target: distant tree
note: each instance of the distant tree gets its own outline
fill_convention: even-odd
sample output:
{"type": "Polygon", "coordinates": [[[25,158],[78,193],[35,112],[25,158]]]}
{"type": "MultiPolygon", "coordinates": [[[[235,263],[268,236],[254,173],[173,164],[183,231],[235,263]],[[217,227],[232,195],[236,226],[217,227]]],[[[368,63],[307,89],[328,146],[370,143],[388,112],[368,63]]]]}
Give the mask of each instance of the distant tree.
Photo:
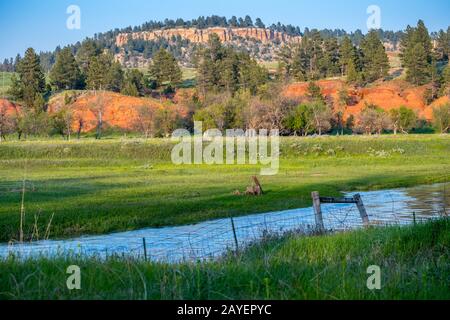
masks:
{"type": "Polygon", "coordinates": [[[238,27],[239,25],[239,24],[238,20],[236,16],[232,16],[232,17],[229,21],[229,25],[232,27],[238,27]]]}
{"type": "Polygon", "coordinates": [[[39,57],[31,47],[26,52],[24,58],[19,61],[17,68],[18,78],[13,78],[13,87],[11,91],[15,99],[22,101],[27,108],[34,108],[37,97],[43,95],[46,89],[44,75],[41,68],[39,57]]]}
{"type": "Polygon", "coordinates": [[[137,97],[139,96],[139,92],[136,86],[133,82],[127,81],[123,84],[123,86],[121,90],[121,94],[131,96],[137,97]]]}
{"type": "Polygon", "coordinates": [[[312,82],[309,82],[307,90],[307,97],[312,101],[318,102],[322,102],[323,103],[325,99],[324,98],[322,94],[321,88],[315,82],[311,81],[312,82]]]}
{"type": "Polygon", "coordinates": [[[110,82],[110,71],[112,64],[112,57],[108,54],[100,54],[102,55],[92,57],[88,68],[87,79],[86,81],[88,89],[95,90],[104,90],[108,89],[110,82]]]}
{"type": "Polygon", "coordinates": [[[14,65],[13,63],[14,69],[15,70],[13,71],[18,72],[19,62],[20,64],[21,59],[22,59],[20,54],[17,54],[14,60],[14,65]]]}
{"type": "Polygon", "coordinates": [[[339,48],[340,58],[341,76],[345,76],[348,75],[348,71],[349,67],[348,66],[352,60],[354,64],[355,56],[355,49],[349,37],[344,37],[344,38],[341,43],[339,48]]]}
{"type": "Polygon", "coordinates": [[[422,85],[426,83],[430,80],[430,66],[426,52],[422,44],[418,43],[407,53],[412,56],[409,58],[407,67],[408,67],[406,75],[408,81],[416,85],[422,85]]]}
{"type": "Polygon", "coordinates": [[[160,49],[155,55],[151,64],[149,68],[149,74],[152,79],[156,82],[157,87],[160,87],[164,84],[173,87],[180,83],[182,79],[182,72],[174,56],[164,49],[160,49]]]}
{"type": "Polygon", "coordinates": [[[135,130],[142,133],[146,139],[150,137],[155,135],[156,131],[156,111],[151,107],[143,105],[136,108],[137,115],[134,121],[133,125],[135,130]]]}
{"type": "Polygon", "coordinates": [[[401,43],[401,57],[402,63],[406,68],[406,80],[417,85],[422,85],[430,81],[430,71],[432,60],[432,44],[430,35],[423,21],[419,20],[416,28],[408,27],[406,30],[401,43]]]}
{"type": "Polygon", "coordinates": [[[287,116],[284,121],[285,126],[296,134],[299,133],[305,136],[315,132],[319,135],[321,135],[325,132],[331,129],[331,125],[332,113],[331,109],[321,102],[317,101],[310,103],[302,104],[297,107],[293,108],[291,112],[287,116]]]}
{"type": "Polygon", "coordinates": [[[381,135],[382,131],[388,129],[390,126],[390,121],[389,117],[384,110],[374,105],[367,105],[358,116],[358,122],[356,128],[359,132],[364,133],[370,135],[376,133],[381,135]]]}
{"type": "Polygon", "coordinates": [[[51,127],[51,123],[47,112],[35,109],[25,109],[27,110],[22,110],[22,114],[20,119],[18,131],[20,135],[23,134],[27,137],[30,136],[47,136],[50,132],[51,127]]]}
{"type": "Polygon", "coordinates": [[[70,48],[66,47],[59,52],[56,59],[56,62],[50,72],[50,81],[53,86],[58,90],[63,90],[76,89],[80,88],[82,80],[81,73],[77,63],[73,54],[70,48]]]}
{"type": "Polygon", "coordinates": [[[389,114],[393,130],[395,135],[396,135],[399,130],[403,133],[408,133],[416,125],[417,121],[417,117],[415,113],[410,109],[404,106],[397,109],[390,109],[389,114]]]}
{"type": "Polygon", "coordinates": [[[293,109],[290,113],[285,119],[285,126],[290,130],[296,135],[299,134],[305,136],[313,132],[314,132],[314,116],[312,110],[308,104],[301,104],[293,109]]]}
{"type": "Polygon", "coordinates": [[[358,67],[358,54],[356,48],[348,37],[345,37],[342,42],[339,49],[340,55],[339,61],[341,70],[341,76],[347,76],[347,83],[357,83],[360,79],[360,71],[358,67]]]}
{"type": "Polygon", "coordinates": [[[51,119],[52,125],[54,130],[64,138],[65,138],[70,142],[72,130],[72,125],[74,118],[73,112],[69,106],[64,106],[56,112],[51,115],[51,119]]]}
{"type": "Polygon", "coordinates": [[[112,62],[107,75],[107,81],[108,83],[106,89],[110,90],[114,92],[120,92],[123,86],[124,82],[124,73],[121,66],[119,62],[112,62]]]}
{"type": "Polygon", "coordinates": [[[230,122],[229,114],[227,111],[227,105],[223,102],[221,103],[214,103],[210,105],[199,110],[194,116],[194,121],[202,121],[204,130],[215,129],[219,129],[217,130],[223,131],[227,128],[230,122]]]}
{"type": "Polygon", "coordinates": [[[247,14],[244,20],[244,27],[251,27],[255,26],[253,24],[253,22],[250,16],[248,15],[247,14]]]}
{"type": "Polygon", "coordinates": [[[0,104],[0,143],[1,141],[6,139],[6,134],[12,133],[14,125],[13,119],[9,113],[7,108],[5,104],[0,104]]]}
{"type": "Polygon", "coordinates": [[[305,68],[307,71],[307,75],[309,80],[316,80],[326,76],[321,73],[325,70],[321,69],[321,63],[324,57],[324,44],[322,36],[318,30],[312,30],[307,38],[305,35],[301,45],[304,49],[304,55],[306,62],[305,68]]]}
{"type": "Polygon", "coordinates": [[[102,138],[105,121],[104,123],[104,117],[106,110],[107,102],[105,98],[104,92],[97,93],[96,91],[95,96],[95,97],[92,102],[88,105],[89,110],[94,114],[95,118],[96,133],[95,137],[98,141],[102,138]]]}
{"type": "Polygon", "coordinates": [[[265,28],[265,25],[260,18],[257,18],[255,22],[255,26],[258,28],[265,28]]]}
{"type": "Polygon", "coordinates": [[[139,96],[144,93],[144,76],[139,70],[135,69],[131,69],[126,72],[125,77],[125,78],[122,90],[122,94],[133,96],[139,96]]]}
{"type": "Polygon", "coordinates": [[[361,77],[353,60],[349,60],[347,67],[348,67],[347,72],[347,82],[350,83],[357,83],[360,81],[361,77]]]}
{"type": "Polygon", "coordinates": [[[155,131],[158,135],[163,137],[167,137],[176,129],[179,118],[177,112],[172,108],[166,105],[166,108],[158,109],[155,113],[155,131]]]}
{"type": "Polygon", "coordinates": [[[433,108],[433,122],[436,129],[441,133],[445,133],[449,131],[450,127],[450,104],[446,104],[441,106],[433,108]]]}
{"type": "Polygon", "coordinates": [[[98,56],[102,53],[100,49],[97,45],[95,41],[89,39],[84,41],[83,41],[77,53],[76,58],[79,64],[82,73],[86,78],[88,73],[88,72],[90,64],[93,60],[93,58],[98,56]]]}
{"type": "Polygon", "coordinates": [[[361,44],[361,48],[363,56],[363,74],[366,81],[371,82],[387,76],[389,69],[389,61],[382,42],[380,40],[376,31],[372,29],[366,36],[363,40],[361,44]]]}
{"type": "Polygon", "coordinates": [[[438,58],[443,61],[445,60],[449,60],[450,54],[450,25],[447,30],[448,31],[441,30],[439,31],[437,41],[437,45],[436,50],[439,56],[438,58]]]}
{"type": "Polygon", "coordinates": [[[199,90],[204,97],[208,91],[224,89],[229,93],[233,94],[239,90],[250,90],[252,94],[256,94],[258,88],[268,80],[268,73],[266,69],[262,67],[246,53],[238,52],[231,48],[227,48],[223,46],[218,36],[214,34],[209,37],[208,46],[199,52],[197,67],[197,83],[199,90]]]}
{"type": "Polygon", "coordinates": [[[442,74],[442,80],[441,93],[442,95],[446,95],[450,97],[450,64],[448,64],[445,68],[442,74]]]}
{"type": "Polygon", "coordinates": [[[319,136],[323,134],[325,132],[331,129],[331,125],[332,111],[328,106],[321,102],[315,102],[310,106],[311,108],[313,117],[314,125],[315,130],[319,136]]]}
{"type": "Polygon", "coordinates": [[[345,127],[349,130],[353,131],[353,129],[355,125],[355,119],[354,115],[349,115],[351,116],[348,116],[345,122],[345,127]]]}
{"type": "Polygon", "coordinates": [[[319,62],[321,75],[328,77],[338,76],[340,73],[340,54],[339,47],[337,39],[333,37],[334,38],[325,39],[323,46],[324,46],[324,53],[321,61],[319,62]]]}
{"type": "MultiPolygon", "coordinates": [[[[237,66],[231,66],[232,70],[238,70],[239,75],[238,82],[235,87],[239,87],[244,90],[249,90],[253,95],[257,94],[258,90],[260,86],[266,83],[269,78],[268,72],[265,68],[261,66],[253,59],[247,54],[243,53],[238,55],[238,62],[237,66]]],[[[233,89],[232,93],[236,91],[233,89]]]]}

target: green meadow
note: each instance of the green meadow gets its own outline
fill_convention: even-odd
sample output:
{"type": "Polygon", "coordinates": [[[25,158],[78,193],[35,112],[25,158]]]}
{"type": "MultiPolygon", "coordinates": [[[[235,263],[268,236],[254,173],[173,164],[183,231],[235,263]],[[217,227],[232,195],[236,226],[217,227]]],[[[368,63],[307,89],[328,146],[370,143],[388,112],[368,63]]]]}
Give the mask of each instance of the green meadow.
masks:
{"type": "Polygon", "coordinates": [[[319,191],[324,195],[335,196],[342,191],[382,189],[450,181],[450,137],[443,135],[410,135],[404,136],[361,137],[281,138],[281,157],[279,174],[272,176],[259,176],[265,193],[262,197],[238,196],[233,193],[237,190],[244,191],[251,183],[251,177],[260,173],[261,166],[241,165],[228,166],[188,165],[173,165],[170,156],[174,144],[168,140],[110,139],[95,141],[87,138],[68,142],[56,139],[45,141],[23,141],[9,140],[0,144],[0,241],[19,240],[22,195],[25,215],[23,231],[27,240],[38,233],[42,239],[48,228],[50,238],[64,238],[89,234],[99,234],[150,227],[187,224],[218,218],[311,206],[311,191],[319,191]]]}

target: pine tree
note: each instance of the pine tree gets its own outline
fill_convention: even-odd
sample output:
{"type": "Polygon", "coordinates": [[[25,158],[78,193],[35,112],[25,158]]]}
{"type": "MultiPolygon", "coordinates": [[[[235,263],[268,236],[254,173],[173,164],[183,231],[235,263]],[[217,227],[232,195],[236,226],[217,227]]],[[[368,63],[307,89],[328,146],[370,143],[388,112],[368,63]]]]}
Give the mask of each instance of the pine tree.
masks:
{"type": "Polygon", "coordinates": [[[427,83],[430,79],[430,64],[428,63],[428,59],[426,51],[421,43],[417,43],[412,49],[408,51],[408,68],[406,73],[406,77],[408,81],[412,83],[417,85],[421,85],[427,83]]]}
{"type": "Polygon", "coordinates": [[[321,73],[320,71],[322,77],[331,77],[339,75],[340,71],[339,61],[340,59],[339,46],[336,38],[333,37],[324,41],[324,54],[322,59],[320,63],[321,73]]]}
{"type": "Polygon", "coordinates": [[[379,79],[388,75],[389,67],[389,61],[383,45],[378,36],[377,30],[371,30],[361,43],[361,47],[363,55],[363,73],[366,81],[371,82],[375,81],[379,79]]]}
{"type": "Polygon", "coordinates": [[[88,72],[90,63],[92,62],[93,58],[100,55],[101,51],[93,40],[85,40],[81,45],[81,46],[77,53],[76,58],[80,66],[80,69],[83,75],[86,77],[88,72]]]}
{"type": "Polygon", "coordinates": [[[113,62],[109,70],[108,75],[108,84],[107,89],[112,91],[115,92],[120,92],[122,88],[124,80],[124,74],[121,66],[119,62],[113,62]]]}
{"type": "Polygon", "coordinates": [[[417,85],[422,85],[430,81],[433,55],[432,57],[432,47],[431,38],[422,20],[419,20],[416,28],[409,27],[408,25],[401,43],[401,57],[403,65],[407,70],[406,73],[406,80],[417,85]]]}
{"type": "Polygon", "coordinates": [[[265,28],[265,25],[260,18],[257,18],[255,22],[255,26],[258,28],[265,28]]]}
{"type": "Polygon", "coordinates": [[[172,87],[180,83],[182,79],[182,72],[176,60],[173,55],[164,49],[160,49],[155,55],[152,63],[149,68],[149,74],[151,78],[156,81],[157,87],[162,86],[165,82],[168,86],[172,87]]]}
{"type": "Polygon", "coordinates": [[[436,50],[439,54],[439,60],[449,60],[450,52],[450,28],[449,26],[446,33],[444,30],[440,30],[438,35],[437,42],[437,46],[436,50]]]}
{"type": "Polygon", "coordinates": [[[444,95],[448,95],[450,98],[450,64],[448,64],[445,68],[442,74],[442,81],[441,94],[444,95]]]}
{"type": "Polygon", "coordinates": [[[19,78],[13,82],[15,87],[13,90],[16,94],[15,98],[23,101],[26,107],[31,108],[35,105],[36,98],[44,93],[45,89],[45,79],[40,65],[40,61],[39,57],[31,47],[26,52],[24,58],[18,63],[17,70],[19,78]]]}
{"type": "Polygon", "coordinates": [[[138,70],[136,69],[131,69],[126,72],[125,77],[125,78],[122,90],[122,94],[124,94],[134,96],[138,96],[144,93],[144,77],[142,73],[138,70]]]}
{"type": "Polygon", "coordinates": [[[431,59],[432,49],[433,48],[430,35],[428,30],[422,20],[419,20],[415,31],[413,41],[414,43],[418,43],[422,45],[428,58],[431,59]]]}
{"type": "Polygon", "coordinates": [[[132,96],[137,97],[139,96],[139,92],[136,86],[133,82],[127,81],[126,81],[123,86],[121,92],[124,95],[132,96]]]}
{"type": "Polygon", "coordinates": [[[313,102],[325,103],[325,100],[322,94],[321,88],[315,82],[311,81],[312,82],[309,82],[307,90],[307,95],[309,99],[313,102]]]}
{"type": "Polygon", "coordinates": [[[354,63],[355,59],[355,49],[349,37],[345,37],[342,41],[342,42],[339,49],[340,56],[340,60],[341,76],[343,76],[348,75],[350,62],[353,61],[354,68],[355,67],[354,63]]]}
{"type": "Polygon", "coordinates": [[[355,83],[359,81],[360,80],[360,76],[356,68],[356,66],[353,60],[351,58],[348,62],[347,67],[347,82],[350,83],[355,83]]]}
{"type": "Polygon", "coordinates": [[[81,86],[82,79],[80,70],[73,54],[70,48],[66,47],[59,52],[57,56],[55,64],[50,72],[50,80],[52,85],[56,87],[57,90],[62,90],[77,89],[81,86]]]}
{"type": "Polygon", "coordinates": [[[110,82],[110,69],[112,65],[112,57],[107,54],[100,54],[102,55],[92,57],[90,61],[87,76],[87,80],[86,80],[88,88],[94,90],[107,90],[110,82]]]}
{"type": "Polygon", "coordinates": [[[316,80],[321,78],[320,69],[320,62],[323,58],[323,40],[318,30],[312,30],[309,37],[305,38],[305,42],[301,44],[304,45],[305,55],[309,61],[307,68],[308,79],[312,80],[316,80]]]}

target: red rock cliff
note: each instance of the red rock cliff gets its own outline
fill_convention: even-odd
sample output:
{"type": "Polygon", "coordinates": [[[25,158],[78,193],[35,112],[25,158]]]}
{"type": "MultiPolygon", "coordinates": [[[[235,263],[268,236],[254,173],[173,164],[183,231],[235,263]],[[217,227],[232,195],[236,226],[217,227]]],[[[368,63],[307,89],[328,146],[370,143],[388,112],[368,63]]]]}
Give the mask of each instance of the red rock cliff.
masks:
{"type": "Polygon", "coordinates": [[[230,28],[217,27],[205,29],[185,28],[170,29],[150,31],[146,32],[124,33],[119,34],[116,38],[116,45],[119,47],[124,46],[128,41],[129,37],[135,40],[139,39],[147,41],[155,40],[159,38],[171,39],[174,36],[179,36],[194,43],[206,43],[210,35],[214,33],[218,35],[222,42],[228,42],[237,37],[248,38],[261,41],[261,42],[265,43],[277,41],[283,43],[298,43],[302,40],[300,36],[291,36],[284,33],[261,28],[230,28]]]}

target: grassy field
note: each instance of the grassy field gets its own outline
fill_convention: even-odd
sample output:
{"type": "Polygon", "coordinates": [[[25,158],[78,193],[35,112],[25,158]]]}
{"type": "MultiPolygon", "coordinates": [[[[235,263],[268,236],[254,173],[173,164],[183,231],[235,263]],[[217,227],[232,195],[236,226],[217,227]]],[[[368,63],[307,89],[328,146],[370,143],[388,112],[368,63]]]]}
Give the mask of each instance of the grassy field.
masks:
{"type": "Polygon", "coordinates": [[[25,236],[30,236],[36,223],[42,236],[52,216],[50,238],[61,238],[87,234],[100,234],[115,231],[193,223],[209,219],[311,206],[310,192],[316,190],[328,196],[338,195],[340,191],[364,190],[410,186],[429,183],[450,181],[450,137],[435,135],[414,136],[293,138],[282,139],[280,173],[274,176],[260,177],[266,193],[263,197],[237,196],[233,194],[235,190],[245,191],[246,187],[251,184],[251,175],[259,175],[259,166],[242,165],[236,166],[174,166],[170,160],[170,154],[173,144],[167,140],[127,140],[115,139],[99,141],[87,140],[65,142],[61,140],[20,142],[12,141],[0,144],[0,241],[18,240],[23,181],[25,177],[25,236]]]}
{"type": "Polygon", "coordinates": [[[450,220],[442,220],[420,225],[401,228],[396,227],[364,230],[341,234],[318,237],[304,238],[292,236],[281,239],[268,239],[236,257],[232,255],[215,262],[171,265],[146,263],[137,261],[114,259],[104,262],[91,259],[87,260],[67,257],[53,260],[42,259],[20,262],[12,258],[0,262],[0,299],[332,299],[450,299],[449,281],[450,275],[450,220]],[[81,268],[81,290],[69,291],[66,286],[66,267],[76,264],[81,268]],[[381,290],[370,291],[367,287],[367,268],[372,265],[381,267],[381,290]]]}

